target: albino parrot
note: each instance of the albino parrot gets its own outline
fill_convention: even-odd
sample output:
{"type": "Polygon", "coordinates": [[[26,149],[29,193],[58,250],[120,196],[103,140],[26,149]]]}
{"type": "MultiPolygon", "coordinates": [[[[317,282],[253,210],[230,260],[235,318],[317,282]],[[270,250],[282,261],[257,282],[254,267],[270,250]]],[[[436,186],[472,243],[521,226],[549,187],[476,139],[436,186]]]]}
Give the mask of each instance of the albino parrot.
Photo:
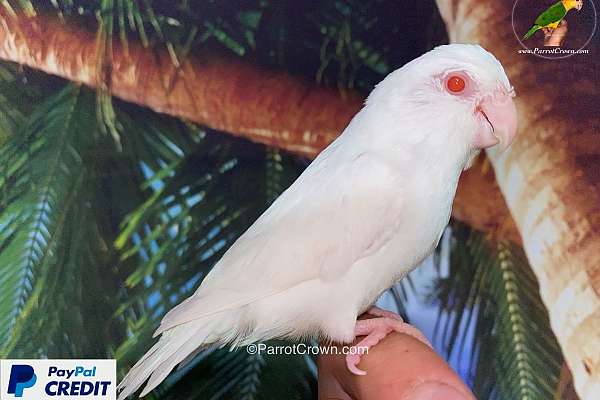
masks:
{"type": "MultiPolygon", "coordinates": [[[[119,400],[133,393],[150,377],[141,397],[157,386],[176,365],[187,362],[198,352],[210,346],[241,346],[274,338],[298,339],[310,337],[350,344],[357,336],[366,336],[357,346],[372,347],[393,330],[408,333],[426,342],[415,328],[403,322],[398,315],[371,306],[382,293],[426,258],[436,246],[449,219],[459,176],[479,150],[499,144],[505,149],[516,135],[517,121],[513,90],[502,66],[493,55],[476,45],[453,44],[438,47],[389,74],[370,94],[363,109],[355,116],[341,135],[315,159],[303,173],[224,254],[194,294],[168,313],[155,334],[161,338],[133,367],[119,385],[119,400]],[[357,321],[357,316],[368,310],[379,318],[357,321]]],[[[364,375],[358,367],[360,354],[347,355],[346,364],[352,373],[364,375]]]]}
{"type": "Polygon", "coordinates": [[[579,11],[583,6],[583,0],[561,0],[550,7],[537,17],[534,24],[523,37],[523,40],[530,39],[538,30],[546,28],[552,30],[556,29],[570,10],[574,8],[579,11]]]}

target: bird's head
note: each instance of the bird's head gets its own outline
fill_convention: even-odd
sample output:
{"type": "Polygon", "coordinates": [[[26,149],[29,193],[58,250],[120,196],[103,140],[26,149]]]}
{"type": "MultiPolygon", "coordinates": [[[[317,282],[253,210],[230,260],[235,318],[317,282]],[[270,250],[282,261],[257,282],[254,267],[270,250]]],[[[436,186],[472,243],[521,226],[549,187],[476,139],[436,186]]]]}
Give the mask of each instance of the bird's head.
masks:
{"type": "Polygon", "coordinates": [[[513,99],[515,95],[503,67],[495,57],[478,45],[453,44],[438,47],[390,74],[370,95],[366,105],[377,104],[385,109],[387,114],[391,115],[390,122],[396,117],[395,124],[410,127],[402,132],[413,143],[427,141],[429,145],[450,148],[453,143],[469,153],[499,144],[503,148],[508,147],[515,137],[517,129],[517,114],[513,99]]]}
{"type": "Polygon", "coordinates": [[[579,11],[582,9],[583,5],[583,0],[562,0],[563,4],[567,11],[568,11],[574,8],[578,10],[579,11]]]}

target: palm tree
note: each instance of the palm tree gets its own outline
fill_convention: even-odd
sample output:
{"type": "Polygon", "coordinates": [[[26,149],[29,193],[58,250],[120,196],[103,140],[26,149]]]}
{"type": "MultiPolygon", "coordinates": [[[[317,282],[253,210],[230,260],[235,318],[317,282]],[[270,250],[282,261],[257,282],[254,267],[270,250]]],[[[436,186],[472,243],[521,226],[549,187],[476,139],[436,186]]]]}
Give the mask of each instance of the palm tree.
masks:
{"type": "MultiPolygon", "coordinates": [[[[0,58],[10,62],[1,63],[0,132],[0,282],[2,289],[0,355],[14,357],[117,357],[121,373],[150,346],[151,335],[162,315],[195,289],[222,253],[304,168],[306,157],[312,158],[337,135],[360,105],[362,96],[390,70],[448,39],[434,2],[363,2],[349,0],[325,2],[211,1],[26,1],[4,2],[0,17],[0,58]]],[[[562,258],[535,258],[536,241],[523,233],[529,217],[540,210],[520,207],[519,196],[535,199],[536,191],[512,194],[507,156],[489,155],[501,185],[483,158],[462,180],[453,213],[450,275],[439,281],[433,296],[440,304],[439,330],[450,352],[459,351],[466,341],[465,324],[475,323],[476,345],[472,358],[472,383],[480,398],[551,398],[557,391],[562,356],[538,292],[538,283],[581,397],[589,399],[588,387],[598,381],[597,356],[592,340],[600,330],[588,320],[563,320],[561,316],[583,304],[575,301],[565,309],[555,305],[567,283],[548,279],[563,276],[557,268],[569,254],[569,273],[581,280],[576,292],[594,296],[593,258],[585,254],[597,240],[587,215],[591,203],[574,202],[573,215],[550,213],[552,222],[568,221],[562,258]],[[582,329],[562,331],[576,323],[582,329]],[[532,273],[521,245],[531,262],[532,273]]],[[[315,395],[314,360],[298,357],[251,356],[243,352],[216,351],[202,354],[156,389],[154,398],[311,398],[315,395]]],[[[451,40],[486,39],[485,33],[461,32],[466,18],[476,27],[485,19],[478,14],[449,12],[465,8],[439,1],[451,40]]],[[[527,176],[553,186],[584,179],[572,168],[561,168],[562,173],[547,178],[540,172],[527,176]]],[[[555,147],[541,145],[542,154],[554,154],[555,147]]],[[[597,167],[597,159],[587,159],[585,168],[597,167]]],[[[524,155],[509,160],[528,166],[524,155]]],[[[491,7],[487,2],[477,2],[476,9],[491,7]]],[[[591,307],[585,316],[593,316],[598,308],[591,307]]],[[[529,131],[536,131],[536,121],[532,118],[529,131]]],[[[495,18],[507,18],[505,8],[495,18]]],[[[595,187],[580,190],[596,194],[595,187]]]]}
{"type": "MultiPolygon", "coordinates": [[[[542,298],[549,312],[550,320],[574,377],[574,383],[581,398],[596,398],[600,387],[600,277],[597,260],[600,237],[600,214],[598,210],[600,191],[598,171],[600,148],[598,137],[599,118],[596,105],[600,96],[592,55],[551,61],[519,54],[513,40],[514,30],[529,23],[531,16],[524,13],[511,14],[512,5],[505,2],[489,2],[437,0],[452,41],[476,41],[492,49],[508,68],[508,72],[519,91],[517,103],[521,117],[523,137],[506,155],[487,152],[506,201],[517,224],[530,264],[538,279],[542,298]],[[555,80],[561,81],[561,90],[552,90],[555,80]],[[551,90],[552,96],[542,95],[551,90]]],[[[588,11],[577,20],[581,43],[571,42],[571,46],[580,47],[595,29],[596,7],[590,2],[586,6],[588,11]]],[[[591,42],[590,52],[598,51],[598,40],[591,42]]]]}

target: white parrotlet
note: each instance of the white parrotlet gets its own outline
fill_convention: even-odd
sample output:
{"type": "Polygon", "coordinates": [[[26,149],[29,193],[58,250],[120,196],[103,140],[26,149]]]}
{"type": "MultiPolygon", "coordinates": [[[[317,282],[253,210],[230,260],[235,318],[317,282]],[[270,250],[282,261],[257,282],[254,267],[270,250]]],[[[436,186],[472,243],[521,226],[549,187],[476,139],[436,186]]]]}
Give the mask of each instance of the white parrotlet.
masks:
{"type": "MultiPolygon", "coordinates": [[[[392,331],[404,332],[424,339],[398,316],[372,307],[378,296],[425,259],[436,246],[449,219],[459,176],[479,150],[496,145],[506,148],[513,140],[517,127],[514,92],[502,66],[493,55],[476,45],[453,44],[438,47],[388,75],[370,94],[363,109],[355,116],[340,136],[317,157],[303,173],[224,254],[194,294],[168,313],[156,333],[161,338],[129,372],[119,385],[119,400],[131,395],[148,379],[142,397],[165,379],[175,366],[188,361],[199,351],[210,346],[241,346],[274,338],[298,339],[310,337],[350,344],[357,336],[366,336],[357,346],[373,346],[392,331]],[[357,321],[357,316],[370,309],[378,318],[357,321]]],[[[346,365],[355,374],[365,374],[358,367],[360,355],[348,355],[346,365]]]]}

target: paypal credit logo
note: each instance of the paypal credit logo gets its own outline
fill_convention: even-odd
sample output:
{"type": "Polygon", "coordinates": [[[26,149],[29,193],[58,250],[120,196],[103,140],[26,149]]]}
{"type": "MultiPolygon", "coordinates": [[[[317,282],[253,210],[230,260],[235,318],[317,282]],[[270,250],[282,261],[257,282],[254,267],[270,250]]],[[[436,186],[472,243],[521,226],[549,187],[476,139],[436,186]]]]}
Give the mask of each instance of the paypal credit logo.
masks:
{"type": "Polygon", "coordinates": [[[37,378],[34,371],[33,367],[29,365],[24,365],[16,364],[11,367],[10,377],[8,385],[8,394],[14,394],[15,397],[23,397],[23,393],[24,389],[32,387],[36,382],[37,378]]]}
{"type": "Polygon", "coordinates": [[[82,400],[116,400],[116,360],[0,360],[0,400],[69,400],[73,399],[82,400]]]}

